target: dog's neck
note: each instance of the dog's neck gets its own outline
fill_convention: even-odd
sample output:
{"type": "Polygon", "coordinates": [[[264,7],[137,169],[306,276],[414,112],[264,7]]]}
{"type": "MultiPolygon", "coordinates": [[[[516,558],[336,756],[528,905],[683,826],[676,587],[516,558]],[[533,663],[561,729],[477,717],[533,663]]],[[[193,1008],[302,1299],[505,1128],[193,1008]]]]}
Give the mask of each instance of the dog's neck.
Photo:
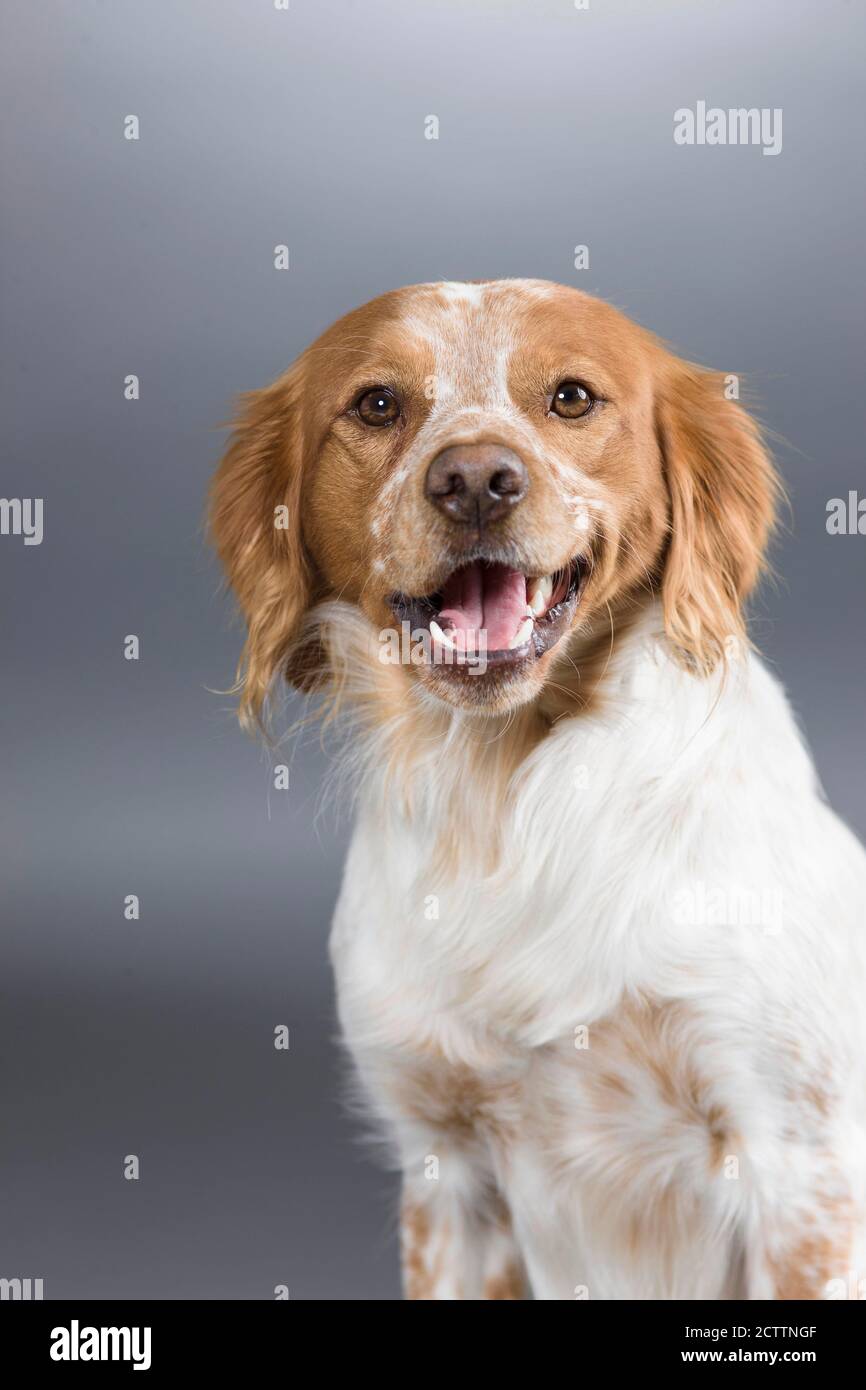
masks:
{"type": "Polygon", "coordinates": [[[340,751],[334,762],[334,779],[341,802],[349,791],[381,820],[414,824],[429,837],[432,855],[452,865],[466,856],[490,870],[498,853],[496,827],[512,796],[514,784],[527,760],[563,721],[597,731],[608,720],[614,729],[631,704],[629,680],[648,645],[664,643],[661,614],[652,601],[605,618],[573,635],[555,661],[538,699],[505,714],[485,715],[449,707],[425,692],[411,670],[379,661],[374,630],[356,608],[340,603],[321,606],[313,615],[329,661],[329,688],[324,707],[325,727],[340,730],[340,751]]]}

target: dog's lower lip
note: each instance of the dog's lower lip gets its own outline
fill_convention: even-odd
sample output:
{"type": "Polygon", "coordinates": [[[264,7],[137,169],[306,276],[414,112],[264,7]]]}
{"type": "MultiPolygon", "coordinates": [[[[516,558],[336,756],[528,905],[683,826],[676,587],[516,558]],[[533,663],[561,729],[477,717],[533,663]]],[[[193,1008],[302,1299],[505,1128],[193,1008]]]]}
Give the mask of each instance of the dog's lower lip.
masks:
{"type": "MultiPolygon", "coordinates": [[[[588,564],[584,556],[577,556],[557,573],[567,580],[564,591],[554,604],[540,614],[533,615],[533,628],[527,640],[518,646],[485,650],[484,655],[486,667],[514,667],[533,661],[555,646],[567,630],[568,620],[581,598],[588,573],[588,564]]],[[[431,622],[436,624],[441,610],[442,588],[418,597],[399,593],[392,594],[387,601],[398,621],[411,623],[412,630],[430,631],[431,622]]],[[[441,669],[460,675],[477,660],[477,655],[471,651],[456,653],[454,661],[441,669]]]]}

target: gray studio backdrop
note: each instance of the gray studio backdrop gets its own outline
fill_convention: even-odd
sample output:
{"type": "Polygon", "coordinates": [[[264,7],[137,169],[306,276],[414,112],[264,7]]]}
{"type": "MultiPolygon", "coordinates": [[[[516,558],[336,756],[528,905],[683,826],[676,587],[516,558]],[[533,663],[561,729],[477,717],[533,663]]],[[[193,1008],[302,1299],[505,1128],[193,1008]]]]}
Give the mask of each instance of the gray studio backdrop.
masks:
{"type": "Polygon", "coordinates": [[[782,580],[759,604],[755,633],[803,716],[831,800],[860,833],[866,832],[862,710],[866,536],[827,534],[827,500],[864,486],[862,97],[858,91],[866,14],[854,0],[703,0],[692,2],[518,0],[293,0],[287,13],[268,0],[6,0],[2,13],[2,286],[3,496],[45,499],[42,544],[1,535],[3,683],[0,1277],[43,1278],[45,1297],[271,1298],[280,1283],[297,1299],[396,1298],[395,1179],[375,1165],[343,1103],[326,939],[347,829],[313,819],[326,758],[314,738],[295,752],[289,793],[273,790],[267,758],[238,731],[225,696],[241,642],[201,530],[203,499],[235,391],[267,383],[335,316],[389,287],[419,280],[527,275],[561,280],[607,297],[698,360],[745,375],[779,444],[793,514],[776,556],[782,580]],[[783,148],[676,146],[672,113],[698,103],[783,109],[783,148]],[[140,400],[123,398],[127,375],[140,377],[140,400]],[[140,638],[140,660],[123,659],[128,634],[140,638]],[[274,269],[276,245],[289,246],[290,269],[274,269]],[[273,1047],[278,1024],[290,1027],[289,1051],[273,1047]],[[128,894],[140,897],[140,920],[123,916],[128,894]],[[140,139],[124,139],[126,116],[139,117],[140,139]],[[126,1156],[139,1156],[140,1179],[124,1178],[126,1156]],[[577,244],[589,246],[589,269],[574,269],[577,244]],[[427,116],[439,117],[439,140],[424,138],[427,116]]]}

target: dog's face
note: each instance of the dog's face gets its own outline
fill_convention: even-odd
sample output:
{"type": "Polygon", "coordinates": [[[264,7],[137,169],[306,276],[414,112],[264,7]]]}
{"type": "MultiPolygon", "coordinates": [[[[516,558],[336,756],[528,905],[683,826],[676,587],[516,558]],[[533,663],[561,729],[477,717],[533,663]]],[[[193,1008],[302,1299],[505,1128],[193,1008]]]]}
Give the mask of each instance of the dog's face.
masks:
{"type": "Polygon", "coordinates": [[[774,476],[753,422],[730,397],[725,378],[685,364],[610,306],[569,288],[538,281],[419,285],[384,295],[336,322],[275,385],[253,395],[215,482],[212,516],[215,538],[249,623],[243,699],[256,714],[275,675],[312,683],[308,654],[300,661],[295,644],[306,611],[328,597],[356,604],[382,633],[408,625],[417,659],[406,672],[448,703],[499,712],[536,697],[578,632],[660,590],[669,636],[682,657],[700,670],[710,669],[741,630],[740,602],[756,580],[772,515],[774,476]]]}

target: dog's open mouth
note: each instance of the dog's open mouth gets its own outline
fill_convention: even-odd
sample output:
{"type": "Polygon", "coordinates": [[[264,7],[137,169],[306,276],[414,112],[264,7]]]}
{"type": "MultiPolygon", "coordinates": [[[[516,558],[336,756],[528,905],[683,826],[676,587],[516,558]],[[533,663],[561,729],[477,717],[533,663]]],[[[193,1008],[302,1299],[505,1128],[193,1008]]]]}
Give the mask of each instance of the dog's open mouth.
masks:
{"type": "Polygon", "coordinates": [[[477,560],[452,572],[435,593],[415,598],[400,594],[391,597],[390,604],[399,620],[410,623],[413,630],[428,633],[434,650],[449,656],[449,664],[457,666],[474,661],[483,653],[488,665],[507,665],[535,659],[554,646],[566,632],[583,590],[589,566],[578,557],[562,570],[542,576],[533,576],[495,561],[477,560]]]}

